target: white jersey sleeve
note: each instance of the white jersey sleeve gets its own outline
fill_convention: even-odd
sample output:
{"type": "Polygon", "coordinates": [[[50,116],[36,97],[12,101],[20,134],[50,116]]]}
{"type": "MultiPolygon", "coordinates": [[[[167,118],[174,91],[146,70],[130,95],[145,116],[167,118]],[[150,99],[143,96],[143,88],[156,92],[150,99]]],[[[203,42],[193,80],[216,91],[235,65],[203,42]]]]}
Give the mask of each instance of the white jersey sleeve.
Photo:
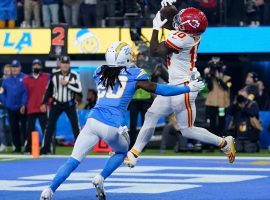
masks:
{"type": "Polygon", "coordinates": [[[166,44],[171,48],[177,51],[181,51],[180,50],[185,48],[190,47],[193,45],[194,45],[194,41],[190,36],[185,33],[181,31],[170,31],[170,32],[166,41],[166,44]]]}

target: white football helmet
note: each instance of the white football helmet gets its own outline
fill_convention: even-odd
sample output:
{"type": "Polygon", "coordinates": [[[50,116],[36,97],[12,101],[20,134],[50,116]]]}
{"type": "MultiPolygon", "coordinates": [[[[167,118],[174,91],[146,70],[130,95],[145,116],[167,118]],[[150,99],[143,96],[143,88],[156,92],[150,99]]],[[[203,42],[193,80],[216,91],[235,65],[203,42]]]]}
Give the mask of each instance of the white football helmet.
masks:
{"type": "Polygon", "coordinates": [[[108,66],[113,67],[120,67],[127,66],[131,65],[132,61],[131,49],[129,45],[128,44],[124,42],[118,41],[119,42],[114,42],[114,43],[110,45],[106,52],[105,56],[106,60],[108,66]]]}

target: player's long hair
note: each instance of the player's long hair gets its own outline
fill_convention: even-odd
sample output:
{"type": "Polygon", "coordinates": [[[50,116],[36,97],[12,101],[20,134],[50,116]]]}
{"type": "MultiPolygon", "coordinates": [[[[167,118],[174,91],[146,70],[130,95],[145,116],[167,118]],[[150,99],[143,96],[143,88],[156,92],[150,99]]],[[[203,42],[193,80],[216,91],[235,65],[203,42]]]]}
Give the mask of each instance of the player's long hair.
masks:
{"type": "Polygon", "coordinates": [[[104,65],[101,67],[101,71],[97,74],[101,77],[100,78],[99,84],[103,84],[101,85],[107,88],[105,89],[109,89],[110,86],[112,90],[113,89],[115,84],[118,82],[121,88],[122,86],[121,81],[119,79],[119,75],[122,69],[125,69],[126,71],[126,67],[109,67],[108,65],[104,65]]]}

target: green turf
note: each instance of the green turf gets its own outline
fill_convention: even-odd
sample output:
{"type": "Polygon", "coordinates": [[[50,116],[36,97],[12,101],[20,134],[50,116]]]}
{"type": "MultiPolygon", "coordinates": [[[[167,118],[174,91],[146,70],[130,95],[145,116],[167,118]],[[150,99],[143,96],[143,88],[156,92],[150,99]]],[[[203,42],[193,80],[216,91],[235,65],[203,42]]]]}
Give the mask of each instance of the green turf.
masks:
{"type": "MultiPolygon", "coordinates": [[[[183,153],[176,153],[172,150],[167,150],[166,153],[160,153],[160,150],[158,149],[148,149],[142,153],[142,155],[146,155],[161,156],[161,155],[168,156],[209,156],[224,156],[224,153],[221,152],[217,150],[214,151],[216,152],[204,152],[204,151],[200,153],[187,152],[183,153]]],[[[269,157],[270,155],[267,150],[261,150],[261,152],[257,153],[238,153],[237,156],[245,156],[264,157],[269,157]]],[[[70,147],[58,147],[56,151],[56,154],[63,155],[70,155],[72,150],[72,148],[70,147]]],[[[107,153],[93,153],[93,152],[89,154],[92,155],[107,155],[107,153]]]]}
{"type": "MultiPolygon", "coordinates": [[[[224,154],[218,150],[215,150],[215,152],[204,152],[204,151],[200,153],[187,152],[183,153],[176,153],[172,150],[167,150],[166,153],[160,153],[159,149],[148,149],[142,153],[142,155],[161,156],[161,155],[168,156],[224,156],[224,154]]],[[[258,153],[237,153],[237,156],[243,156],[262,157],[269,157],[270,155],[270,154],[267,149],[263,149],[258,153]]],[[[72,151],[72,147],[63,147],[61,146],[56,148],[56,155],[70,155],[72,151]]],[[[108,153],[95,153],[93,152],[89,154],[92,155],[108,155],[108,153]]],[[[11,152],[11,148],[9,148],[9,151],[4,153],[0,153],[0,155],[3,154],[14,154],[11,152]]]]}

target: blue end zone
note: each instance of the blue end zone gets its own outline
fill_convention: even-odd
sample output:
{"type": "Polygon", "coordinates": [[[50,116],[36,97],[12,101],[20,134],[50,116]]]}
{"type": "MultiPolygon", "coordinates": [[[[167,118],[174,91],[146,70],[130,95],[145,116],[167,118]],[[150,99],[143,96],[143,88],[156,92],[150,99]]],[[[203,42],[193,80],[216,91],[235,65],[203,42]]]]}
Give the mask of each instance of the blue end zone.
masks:
{"type": "MultiPolygon", "coordinates": [[[[212,159],[186,158],[178,159],[177,158],[147,158],[141,159],[138,165],[132,169],[127,168],[123,166],[111,177],[106,181],[105,186],[108,200],[144,200],[148,199],[159,200],[217,200],[270,200],[270,194],[269,188],[270,182],[270,159],[238,159],[235,164],[228,164],[226,160],[220,158],[212,159]]],[[[64,163],[67,158],[45,158],[37,160],[29,160],[2,162],[0,164],[0,200],[31,200],[39,199],[40,192],[47,186],[60,165],[64,163]]],[[[106,158],[87,158],[70,177],[59,189],[54,196],[54,200],[92,199],[96,199],[94,190],[90,182],[95,175],[100,172],[106,161],[106,158]]]]}

